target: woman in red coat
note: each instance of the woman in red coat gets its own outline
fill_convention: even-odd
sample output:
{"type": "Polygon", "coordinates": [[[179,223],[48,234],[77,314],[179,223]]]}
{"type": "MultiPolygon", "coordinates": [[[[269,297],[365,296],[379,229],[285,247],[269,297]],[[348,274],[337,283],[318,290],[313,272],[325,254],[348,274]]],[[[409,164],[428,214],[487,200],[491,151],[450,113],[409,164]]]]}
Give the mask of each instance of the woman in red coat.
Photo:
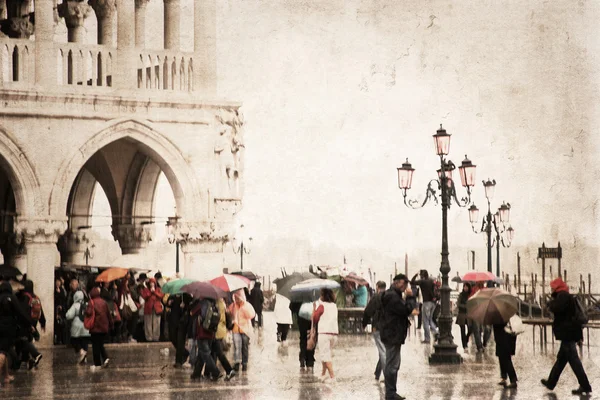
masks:
{"type": "Polygon", "coordinates": [[[113,328],[113,319],[107,303],[100,297],[100,288],[96,287],[90,293],[90,301],[86,310],[86,316],[90,317],[94,315],[94,326],[89,330],[93,349],[94,366],[90,367],[94,370],[103,367],[107,367],[109,363],[109,359],[106,352],[104,345],[108,332],[113,328]]]}
{"type": "Polygon", "coordinates": [[[144,287],[141,293],[142,298],[145,300],[144,311],[144,318],[145,334],[146,340],[150,342],[155,341],[153,342],[159,341],[160,335],[160,323],[163,310],[162,300],[163,294],[159,287],[157,287],[155,279],[151,278],[148,282],[146,287],[144,287]]]}

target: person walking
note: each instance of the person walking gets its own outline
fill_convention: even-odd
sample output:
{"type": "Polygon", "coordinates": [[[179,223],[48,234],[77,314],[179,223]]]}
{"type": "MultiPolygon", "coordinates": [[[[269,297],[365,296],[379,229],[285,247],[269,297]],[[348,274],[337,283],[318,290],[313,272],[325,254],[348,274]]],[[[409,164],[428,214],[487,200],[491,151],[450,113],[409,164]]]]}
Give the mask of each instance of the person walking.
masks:
{"type": "Polygon", "coordinates": [[[144,319],[145,337],[148,342],[157,342],[160,338],[160,325],[163,309],[162,300],[163,294],[161,290],[157,285],[155,279],[152,278],[148,280],[147,286],[142,289],[141,294],[142,298],[145,300],[144,309],[144,319]]]}
{"type": "Polygon", "coordinates": [[[215,301],[211,299],[205,298],[195,304],[192,308],[191,313],[194,330],[194,336],[197,341],[198,351],[198,356],[190,379],[196,379],[202,377],[202,370],[205,369],[205,375],[209,377],[213,381],[219,380],[223,375],[217,367],[215,361],[211,355],[211,351],[215,337],[215,332],[204,328],[205,322],[208,317],[209,309],[213,309],[215,301]]]}
{"type": "Polygon", "coordinates": [[[424,339],[421,343],[430,343],[431,339],[431,330],[434,334],[435,340],[437,340],[438,333],[438,329],[433,317],[436,305],[434,289],[435,282],[431,279],[430,280],[427,270],[422,270],[412,278],[411,283],[420,287],[423,300],[422,311],[422,319],[424,330],[424,339]],[[417,275],[419,275],[420,279],[416,279],[417,275]]]}
{"type": "Polygon", "coordinates": [[[261,288],[261,283],[257,280],[250,294],[249,300],[256,313],[256,317],[252,321],[252,326],[255,327],[256,325],[261,329],[263,325],[263,319],[262,312],[263,310],[264,296],[263,292],[261,288]]]}
{"type": "Polygon", "coordinates": [[[549,391],[554,389],[567,363],[568,363],[576,376],[580,387],[571,391],[574,395],[591,394],[592,388],[577,352],[576,343],[583,340],[583,332],[582,325],[574,321],[577,306],[575,298],[569,292],[569,288],[565,282],[560,278],[556,278],[550,283],[552,300],[547,303],[547,306],[554,316],[552,325],[554,334],[557,340],[562,341],[558,352],[556,361],[550,372],[549,377],[540,381],[549,391]]]}
{"type": "Polygon", "coordinates": [[[515,355],[516,349],[516,342],[517,336],[506,332],[507,323],[495,324],[491,327],[493,327],[494,338],[496,343],[496,356],[498,357],[500,369],[501,377],[500,385],[508,389],[513,389],[517,388],[517,375],[512,362],[512,356],[515,355]],[[507,378],[510,378],[510,384],[507,384],[507,378]]]}
{"type": "Polygon", "coordinates": [[[42,354],[37,349],[33,342],[34,340],[39,340],[39,333],[37,330],[38,321],[43,332],[45,332],[46,320],[41,301],[34,293],[34,283],[30,280],[26,280],[22,283],[24,287],[20,292],[18,296],[26,312],[29,314],[33,324],[33,331],[24,332],[23,339],[17,341],[17,351],[21,353],[21,361],[27,363],[29,371],[37,366],[42,358],[42,354]]]}
{"type": "Polygon", "coordinates": [[[224,380],[228,381],[236,375],[236,371],[232,367],[224,352],[224,341],[227,335],[228,330],[232,328],[231,316],[227,312],[225,301],[221,297],[217,301],[217,305],[219,312],[219,316],[220,318],[219,323],[211,351],[214,358],[220,362],[226,374],[224,380]]]}
{"type": "Polygon", "coordinates": [[[55,279],[54,300],[54,344],[58,345],[66,343],[66,329],[65,316],[67,309],[67,293],[64,287],[62,278],[55,279]]]}
{"type": "Polygon", "coordinates": [[[459,295],[457,301],[458,314],[456,320],[456,324],[459,325],[461,333],[461,340],[464,352],[468,354],[468,344],[469,338],[471,334],[471,327],[469,319],[467,317],[467,301],[470,296],[471,288],[471,284],[464,281],[462,291],[459,295]]]}
{"type": "Polygon", "coordinates": [[[14,346],[21,329],[32,329],[33,322],[21,303],[13,293],[11,285],[8,281],[0,282],[0,354],[3,354],[5,358],[5,375],[4,379],[9,382],[14,379],[8,372],[8,365],[16,366],[19,361],[17,355],[14,350],[14,346]]]}
{"type": "Polygon", "coordinates": [[[88,345],[90,338],[90,332],[84,327],[83,320],[85,315],[84,302],[84,295],[82,291],[77,291],[72,298],[74,302],[67,312],[66,314],[66,318],[70,323],[70,330],[71,342],[74,347],[75,351],[79,353],[79,364],[85,364],[86,362],[88,350],[88,345]]]}
{"type": "Polygon", "coordinates": [[[289,307],[293,315],[297,314],[297,321],[299,332],[299,344],[300,348],[299,355],[300,368],[302,369],[307,368],[309,373],[314,372],[314,365],[315,359],[314,357],[315,351],[307,349],[308,334],[311,328],[311,323],[313,311],[313,302],[307,302],[303,303],[299,302],[291,302],[289,307]]]}
{"type": "Polygon", "coordinates": [[[401,358],[401,347],[404,343],[407,335],[409,324],[409,317],[416,306],[416,301],[410,288],[408,288],[409,281],[407,276],[403,274],[399,274],[394,277],[392,286],[382,296],[383,315],[380,325],[381,339],[386,348],[386,362],[384,370],[385,388],[385,400],[402,400],[406,398],[401,396],[396,392],[397,388],[397,375],[399,370],[401,358]],[[406,300],[401,296],[406,292],[406,300]]]}
{"type": "Polygon", "coordinates": [[[244,291],[240,289],[233,293],[233,302],[228,309],[232,318],[233,324],[234,360],[234,369],[238,372],[241,362],[242,366],[242,371],[246,371],[249,357],[249,349],[250,337],[252,330],[251,321],[256,315],[254,308],[246,299],[244,291]]]}
{"type": "Polygon", "coordinates": [[[335,296],[332,290],[327,288],[321,288],[320,303],[315,310],[312,317],[313,323],[317,325],[318,338],[317,345],[322,364],[322,371],[320,379],[323,383],[329,378],[331,383],[335,383],[335,378],[332,360],[332,350],[337,340],[338,332],[338,311],[335,296]]]}
{"type": "Polygon", "coordinates": [[[107,339],[108,334],[113,328],[114,324],[111,311],[107,303],[101,296],[101,292],[100,288],[96,287],[90,291],[90,300],[85,314],[87,318],[93,318],[93,325],[89,330],[91,337],[94,365],[90,367],[92,371],[109,366],[109,359],[104,344],[107,339]]]}
{"type": "MultiPolygon", "coordinates": [[[[470,323],[471,331],[471,335],[474,339],[478,353],[483,353],[484,349],[482,342],[482,337],[484,326],[473,320],[471,320],[470,323]]],[[[469,297],[470,298],[476,294],[480,290],[483,288],[483,282],[477,282],[474,287],[472,287],[469,297]]]]}
{"type": "Polygon", "coordinates": [[[290,327],[293,322],[292,315],[289,307],[290,303],[290,300],[283,296],[276,293],[275,298],[274,314],[277,327],[277,342],[279,342],[282,347],[287,347],[287,337],[290,327]]]}
{"type": "Polygon", "coordinates": [[[371,299],[367,305],[363,313],[363,321],[362,319],[363,330],[370,322],[372,326],[372,336],[376,346],[379,356],[379,357],[374,374],[376,380],[379,380],[386,363],[386,354],[385,346],[381,340],[380,324],[383,312],[382,305],[382,297],[386,289],[386,283],[383,281],[379,281],[376,285],[377,292],[371,299]]]}

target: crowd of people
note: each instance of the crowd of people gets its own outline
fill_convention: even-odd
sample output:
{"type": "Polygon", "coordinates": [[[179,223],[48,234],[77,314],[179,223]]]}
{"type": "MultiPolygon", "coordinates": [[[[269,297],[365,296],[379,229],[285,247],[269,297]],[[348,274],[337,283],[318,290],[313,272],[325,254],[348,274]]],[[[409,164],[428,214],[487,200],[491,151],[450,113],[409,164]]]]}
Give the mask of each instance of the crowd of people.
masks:
{"type": "MultiPolygon", "coordinates": [[[[185,293],[166,295],[161,291],[161,275],[150,279],[143,273],[135,279],[131,273],[116,281],[91,285],[85,291],[76,279],[70,280],[68,293],[61,279],[55,281],[55,326],[62,326],[54,333],[71,344],[77,355],[76,362],[86,365],[90,342],[93,350],[93,371],[108,367],[110,360],[104,344],[111,341],[134,341],[141,336],[148,342],[162,340],[163,332],[176,349],[174,368],[193,367],[191,378],[217,381],[223,377],[230,381],[240,370],[247,371],[249,363],[249,350],[255,329],[262,329],[262,305],[264,297],[258,281],[250,293],[246,288],[234,291],[225,299],[195,298],[185,293]],[[229,333],[233,339],[233,363],[227,357],[225,340],[229,333]]],[[[421,314],[425,344],[438,340],[439,333],[433,312],[440,297],[434,282],[424,270],[411,279],[401,273],[395,276],[390,288],[386,290],[386,282],[379,281],[364,310],[362,327],[373,326],[372,336],[379,354],[374,374],[377,381],[383,375],[386,399],[404,399],[397,392],[397,377],[400,366],[400,356],[413,316],[421,314]],[[417,302],[420,291],[423,306],[417,302]]],[[[299,361],[301,369],[314,373],[315,350],[322,365],[320,377],[321,382],[336,382],[333,355],[338,335],[338,312],[334,291],[323,288],[317,301],[293,302],[282,296],[277,296],[274,311],[277,327],[277,341],[286,348],[288,332],[295,318],[299,329],[299,361]]],[[[21,288],[14,294],[11,282],[0,280],[0,383],[8,383],[14,379],[12,372],[24,366],[29,369],[36,368],[43,357],[34,344],[39,337],[38,327],[45,331],[46,322],[41,301],[35,294],[33,282],[24,277],[21,288]]],[[[578,304],[561,278],[551,281],[552,300],[547,305],[553,316],[553,333],[561,343],[556,362],[548,377],[540,382],[547,388],[553,391],[566,364],[571,365],[580,385],[573,394],[588,394],[593,390],[577,353],[576,344],[583,339],[582,326],[573,320],[578,304]]],[[[460,327],[463,350],[468,353],[468,342],[472,338],[479,353],[487,346],[493,333],[500,370],[500,384],[508,389],[517,389],[518,378],[512,359],[516,349],[517,334],[508,322],[487,327],[469,319],[467,312],[467,301],[484,287],[482,282],[471,285],[465,281],[457,302],[458,313],[455,323],[460,327]]]]}

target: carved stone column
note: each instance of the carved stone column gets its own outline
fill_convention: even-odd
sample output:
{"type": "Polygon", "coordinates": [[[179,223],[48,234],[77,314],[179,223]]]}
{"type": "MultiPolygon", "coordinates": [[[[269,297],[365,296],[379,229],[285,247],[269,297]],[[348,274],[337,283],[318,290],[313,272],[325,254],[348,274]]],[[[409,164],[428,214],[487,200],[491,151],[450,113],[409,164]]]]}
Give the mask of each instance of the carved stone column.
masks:
{"type": "Polygon", "coordinates": [[[27,256],[27,278],[34,283],[34,291],[44,305],[44,311],[47,322],[46,332],[41,334],[42,345],[51,345],[53,341],[54,299],[54,270],[59,260],[59,254],[56,246],[59,236],[63,234],[67,228],[67,219],[36,219],[20,218],[15,225],[15,233],[19,244],[25,243],[25,249],[27,256]]]}
{"type": "Polygon", "coordinates": [[[145,48],[145,39],[146,31],[145,33],[146,21],[146,7],[149,0],[135,0],[135,43],[136,47],[141,48],[145,48]]]}
{"type": "Polygon", "coordinates": [[[180,15],[181,7],[180,0],[164,0],[164,48],[170,50],[180,51],[180,15]]]}
{"type": "Polygon", "coordinates": [[[142,249],[146,248],[153,237],[153,227],[150,225],[126,224],[112,225],[112,234],[114,239],[118,241],[122,251],[122,254],[138,254],[142,249]]]}
{"type": "Polygon", "coordinates": [[[223,262],[223,246],[229,241],[231,224],[219,221],[183,222],[178,223],[174,231],[177,239],[180,243],[184,256],[184,277],[202,280],[211,279],[222,274],[223,262]]]}
{"type": "Polygon", "coordinates": [[[82,265],[86,264],[85,257],[86,249],[91,248],[93,240],[90,232],[74,231],[68,229],[59,239],[57,245],[60,255],[61,264],[65,263],[82,265]]]}
{"type": "Polygon", "coordinates": [[[89,3],[94,10],[98,21],[97,28],[98,26],[98,44],[105,45],[113,47],[114,45],[113,36],[114,16],[116,12],[116,0],[90,0],[89,3]]]}
{"type": "Polygon", "coordinates": [[[84,22],[91,12],[91,7],[87,2],[70,0],[72,1],[65,1],[59,5],[59,15],[65,19],[65,22],[68,29],[68,41],[74,43],[85,43],[85,33],[84,22]]]}

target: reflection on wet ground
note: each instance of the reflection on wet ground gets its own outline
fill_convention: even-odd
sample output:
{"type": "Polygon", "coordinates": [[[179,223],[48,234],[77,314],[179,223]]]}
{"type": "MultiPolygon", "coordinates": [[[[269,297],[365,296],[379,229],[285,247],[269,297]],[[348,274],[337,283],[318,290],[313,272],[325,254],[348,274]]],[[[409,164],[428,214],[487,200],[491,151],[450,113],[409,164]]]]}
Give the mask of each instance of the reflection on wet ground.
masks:
{"type": "MultiPolygon", "coordinates": [[[[275,324],[271,313],[265,313],[265,328],[257,332],[251,344],[249,370],[227,382],[191,381],[189,369],[173,369],[174,352],[166,343],[149,345],[139,344],[106,347],[112,362],[109,368],[96,372],[77,364],[74,351],[63,348],[46,349],[39,369],[30,372],[18,371],[14,384],[0,388],[0,399],[114,399],[141,398],[145,400],[162,399],[234,399],[238,400],[271,399],[296,399],[309,400],[332,399],[384,399],[384,385],[375,380],[373,373],[377,358],[377,353],[370,337],[366,335],[341,336],[334,351],[334,366],[337,377],[337,384],[325,384],[318,382],[319,366],[313,375],[300,370],[298,360],[298,334],[292,331],[288,348],[281,348],[276,341],[275,324]],[[171,350],[169,356],[160,353],[166,346],[171,350]]],[[[571,390],[578,386],[572,371],[567,367],[555,391],[549,392],[539,383],[540,379],[546,377],[554,361],[559,344],[549,344],[543,349],[537,341],[533,345],[531,327],[527,332],[519,337],[514,363],[519,377],[519,387],[515,390],[503,390],[498,386],[499,370],[493,341],[484,354],[476,354],[473,347],[465,354],[463,364],[451,366],[429,366],[428,356],[432,348],[420,343],[421,336],[413,330],[402,350],[402,361],[398,382],[398,392],[410,399],[572,399],[571,390]]],[[[600,332],[590,332],[590,347],[583,346],[582,360],[594,389],[600,391],[600,332]]],[[[459,340],[460,334],[455,326],[454,336],[459,340]]]]}

